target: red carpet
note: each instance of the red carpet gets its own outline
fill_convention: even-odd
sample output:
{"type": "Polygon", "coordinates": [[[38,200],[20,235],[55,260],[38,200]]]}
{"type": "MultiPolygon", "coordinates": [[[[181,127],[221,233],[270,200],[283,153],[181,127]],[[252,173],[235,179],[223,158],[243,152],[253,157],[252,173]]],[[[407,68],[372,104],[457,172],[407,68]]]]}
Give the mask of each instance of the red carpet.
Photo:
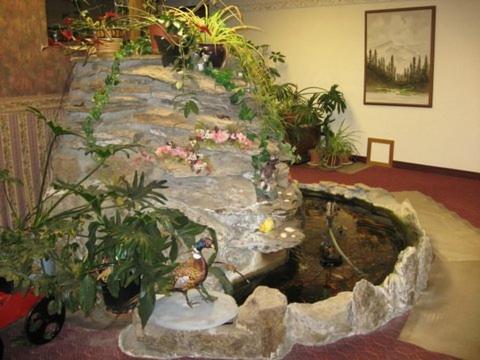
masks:
{"type": "MultiPolygon", "coordinates": [[[[416,190],[428,195],[449,209],[456,212],[476,226],[480,228],[480,181],[405,170],[375,167],[367,169],[353,175],[348,175],[335,172],[327,172],[301,165],[292,168],[291,173],[293,178],[301,182],[334,181],[347,184],[362,183],[375,187],[381,187],[391,191],[416,190]]],[[[350,337],[325,346],[317,347],[309,347],[296,345],[291,353],[285,359],[292,360],[315,359],[381,360],[444,360],[453,358],[448,356],[427,351],[419,347],[397,340],[408,315],[404,315],[391,321],[380,329],[368,335],[350,337]]],[[[118,350],[117,343],[118,329],[98,330],[87,330],[68,323],[57,339],[50,343],[40,347],[24,346],[9,346],[10,359],[36,359],[40,360],[71,359],[131,359],[118,350]]]]}

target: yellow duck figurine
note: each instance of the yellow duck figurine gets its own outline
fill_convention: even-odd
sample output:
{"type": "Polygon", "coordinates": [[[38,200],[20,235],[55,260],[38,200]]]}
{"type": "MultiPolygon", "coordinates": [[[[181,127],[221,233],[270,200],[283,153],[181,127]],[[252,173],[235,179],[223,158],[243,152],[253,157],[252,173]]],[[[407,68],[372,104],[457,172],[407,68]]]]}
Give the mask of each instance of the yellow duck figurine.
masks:
{"type": "Polygon", "coordinates": [[[265,219],[259,227],[258,230],[263,233],[267,233],[273,230],[275,224],[273,219],[269,217],[270,218],[265,219]]]}

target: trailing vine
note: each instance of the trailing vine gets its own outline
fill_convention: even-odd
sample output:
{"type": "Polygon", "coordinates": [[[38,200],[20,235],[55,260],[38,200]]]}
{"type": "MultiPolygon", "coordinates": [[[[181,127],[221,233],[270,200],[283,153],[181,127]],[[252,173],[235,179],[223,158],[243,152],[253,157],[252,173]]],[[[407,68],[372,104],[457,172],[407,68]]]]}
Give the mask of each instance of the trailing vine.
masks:
{"type": "Polygon", "coordinates": [[[84,122],[82,128],[86,137],[86,142],[87,148],[96,145],[96,139],[94,135],[94,124],[100,121],[105,107],[109,101],[112,89],[120,83],[119,76],[120,78],[120,63],[129,51],[123,47],[114,54],[114,59],[110,69],[110,73],[106,77],[104,81],[104,87],[97,89],[93,96],[93,107],[88,113],[84,122]]]}

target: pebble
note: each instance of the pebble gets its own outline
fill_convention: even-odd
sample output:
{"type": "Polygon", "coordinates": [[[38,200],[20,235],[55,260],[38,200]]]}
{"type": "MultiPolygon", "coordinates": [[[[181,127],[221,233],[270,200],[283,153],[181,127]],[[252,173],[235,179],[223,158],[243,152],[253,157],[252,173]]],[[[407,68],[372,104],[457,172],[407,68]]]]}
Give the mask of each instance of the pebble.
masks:
{"type": "Polygon", "coordinates": [[[282,232],[280,235],[281,238],[287,238],[287,236],[288,236],[286,232],[282,232]]]}
{"type": "Polygon", "coordinates": [[[286,227],[285,230],[286,232],[291,233],[295,231],[295,229],[291,227],[286,227]]]}

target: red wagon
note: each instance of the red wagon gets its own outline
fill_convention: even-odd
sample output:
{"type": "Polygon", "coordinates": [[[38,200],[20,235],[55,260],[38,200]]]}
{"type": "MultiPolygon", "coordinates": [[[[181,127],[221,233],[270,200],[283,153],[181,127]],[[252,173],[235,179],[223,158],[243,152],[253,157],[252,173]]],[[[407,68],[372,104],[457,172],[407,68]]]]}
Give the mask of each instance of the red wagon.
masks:
{"type": "MultiPolygon", "coordinates": [[[[60,313],[52,310],[53,306],[50,306],[54,299],[34,295],[32,291],[25,294],[12,291],[12,283],[6,281],[0,277],[0,329],[5,328],[22,318],[26,318],[24,327],[26,336],[31,343],[38,344],[44,344],[55,338],[62,328],[65,318],[65,308],[63,307],[60,313]]],[[[4,347],[0,337],[0,359],[2,359],[4,347]]]]}

